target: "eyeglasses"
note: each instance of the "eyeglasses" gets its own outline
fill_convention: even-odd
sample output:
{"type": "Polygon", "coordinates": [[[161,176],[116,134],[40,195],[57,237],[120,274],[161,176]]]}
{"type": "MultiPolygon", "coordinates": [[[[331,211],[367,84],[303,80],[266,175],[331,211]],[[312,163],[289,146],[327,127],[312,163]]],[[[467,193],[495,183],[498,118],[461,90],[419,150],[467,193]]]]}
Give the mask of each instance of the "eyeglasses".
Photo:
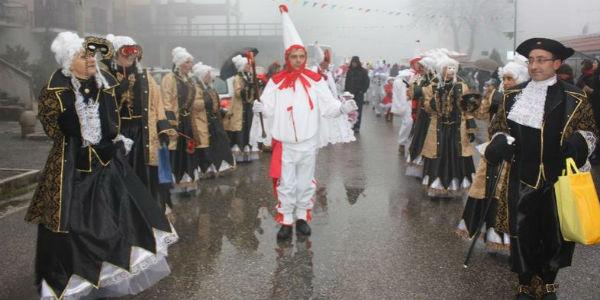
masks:
{"type": "Polygon", "coordinates": [[[504,76],[503,75],[502,80],[506,81],[510,80],[514,80],[514,78],[510,76],[504,76]]]}
{"type": "Polygon", "coordinates": [[[535,64],[533,63],[541,64],[545,63],[545,62],[557,60],[557,58],[543,58],[540,57],[536,58],[529,58],[528,63],[530,65],[535,64]]]}

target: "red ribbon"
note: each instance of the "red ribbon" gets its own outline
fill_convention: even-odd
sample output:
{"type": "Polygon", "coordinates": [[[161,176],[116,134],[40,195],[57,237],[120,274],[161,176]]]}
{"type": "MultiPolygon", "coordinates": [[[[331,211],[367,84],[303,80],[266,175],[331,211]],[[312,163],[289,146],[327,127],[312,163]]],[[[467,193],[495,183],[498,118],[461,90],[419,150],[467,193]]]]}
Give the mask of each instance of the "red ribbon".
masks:
{"type": "Polygon", "coordinates": [[[285,54],[286,60],[286,65],[284,69],[280,72],[274,75],[273,75],[272,79],[276,84],[280,84],[278,89],[282,90],[288,88],[292,88],[295,92],[295,84],[297,80],[299,80],[307,94],[309,103],[311,110],[314,108],[313,102],[308,92],[308,90],[311,86],[309,81],[305,78],[307,77],[315,81],[321,80],[322,76],[319,74],[308,69],[306,69],[305,64],[298,69],[293,69],[290,64],[288,57],[290,53],[294,50],[301,49],[306,52],[305,48],[300,45],[292,45],[287,49],[285,54]]]}

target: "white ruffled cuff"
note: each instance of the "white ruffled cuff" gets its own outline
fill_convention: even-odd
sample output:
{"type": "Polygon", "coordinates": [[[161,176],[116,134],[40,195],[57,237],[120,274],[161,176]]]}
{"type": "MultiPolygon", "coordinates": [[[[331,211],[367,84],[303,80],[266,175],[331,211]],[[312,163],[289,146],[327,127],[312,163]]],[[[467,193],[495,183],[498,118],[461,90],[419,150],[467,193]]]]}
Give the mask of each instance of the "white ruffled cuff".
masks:
{"type": "Polygon", "coordinates": [[[120,141],[123,142],[126,152],[125,154],[128,155],[134,143],[135,142],[131,139],[125,137],[124,135],[120,134],[114,139],[113,138],[113,143],[116,143],[120,141]]]}

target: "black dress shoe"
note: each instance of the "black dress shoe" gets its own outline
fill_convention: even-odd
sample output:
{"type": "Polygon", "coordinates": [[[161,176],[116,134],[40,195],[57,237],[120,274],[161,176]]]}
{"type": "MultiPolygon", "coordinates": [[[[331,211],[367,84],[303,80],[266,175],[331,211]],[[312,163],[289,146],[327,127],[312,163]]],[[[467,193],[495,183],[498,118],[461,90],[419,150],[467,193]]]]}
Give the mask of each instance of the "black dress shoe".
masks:
{"type": "Polygon", "coordinates": [[[311,234],[311,229],[307,222],[304,220],[300,219],[296,221],[296,232],[299,234],[307,235],[307,236],[311,234]]]}
{"type": "Polygon", "coordinates": [[[293,230],[293,227],[289,225],[282,225],[280,229],[277,234],[277,239],[280,240],[287,240],[291,238],[293,230]]]}
{"type": "Polygon", "coordinates": [[[518,288],[518,293],[516,296],[516,300],[535,300],[531,292],[531,288],[528,286],[524,285],[520,285],[518,288]]]}
{"type": "Polygon", "coordinates": [[[556,300],[557,298],[556,291],[558,288],[558,284],[552,283],[554,284],[545,284],[543,288],[543,294],[541,299],[544,300],[556,300]]]}

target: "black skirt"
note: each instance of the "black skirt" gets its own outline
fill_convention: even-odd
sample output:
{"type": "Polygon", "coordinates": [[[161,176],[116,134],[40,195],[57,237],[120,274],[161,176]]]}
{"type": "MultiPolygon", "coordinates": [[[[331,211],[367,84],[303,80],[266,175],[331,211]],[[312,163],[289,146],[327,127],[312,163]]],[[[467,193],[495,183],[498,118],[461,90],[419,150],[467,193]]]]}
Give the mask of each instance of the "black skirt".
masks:
{"type": "Polygon", "coordinates": [[[37,282],[41,289],[42,297],[49,287],[57,297],[63,296],[82,297],[117,296],[138,292],[148,287],[169,273],[165,259],[167,246],[176,241],[177,237],[159,205],[155,202],[146,188],[126,162],[123,155],[118,153],[106,166],[94,157],[91,172],[76,171],[73,186],[73,197],[70,202],[68,232],[53,232],[40,225],[38,232],[36,266],[37,282]],[[84,282],[87,288],[73,290],[75,281],[84,282]],[[162,271],[154,269],[162,260],[162,271]],[[82,279],[70,279],[73,274],[82,279]],[[144,259],[140,256],[144,251],[144,259]]]}
{"type": "Polygon", "coordinates": [[[121,119],[121,134],[130,139],[134,142],[130,151],[127,156],[127,161],[144,185],[149,186],[150,176],[148,168],[146,164],[144,152],[145,150],[145,144],[143,138],[143,129],[142,118],[136,119],[121,119]]]}
{"type": "Polygon", "coordinates": [[[200,155],[198,151],[195,151],[195,146],[190,148],[194,150],[193,153],[188,152],[188,144],[193,138],[193,129],[190,115],[184,116],[180,115],[177,140],[176,149],[171,151],[172,171],[175,177],[175,182],[178,183],[184,179],[188,179],[192,182],[196,180],[197,170],[199,166],[200,155]]]}
{"type": "Polygon", "coordinates": [[[415,161],[421,154],[427,134],[430,122],[430,116],[422,107],[419,111],[411,134],[412,138],[411,143],[409,147],[409,158],[410,162],[415,161]]]}
{"type": "Polygon", "coordinates": [[[462,151],[460,135],[460,122],[455,122],[451,124],[438,124],[438,132],[437,141],[438,145],[436,158],[423,158],[424,162],[424,176],[428,180],[424,182],[431,190],[436,190],[443,194],[447,192],[453,193],[455,191],[459,191],[468,187],[462,185],[464,179],[469,180],[469,186],[472,181],[472,176],[475,172],[472,156],[462,157],[462,151]],[[439,184],[435,181],[439,178],[439,184]]]}

